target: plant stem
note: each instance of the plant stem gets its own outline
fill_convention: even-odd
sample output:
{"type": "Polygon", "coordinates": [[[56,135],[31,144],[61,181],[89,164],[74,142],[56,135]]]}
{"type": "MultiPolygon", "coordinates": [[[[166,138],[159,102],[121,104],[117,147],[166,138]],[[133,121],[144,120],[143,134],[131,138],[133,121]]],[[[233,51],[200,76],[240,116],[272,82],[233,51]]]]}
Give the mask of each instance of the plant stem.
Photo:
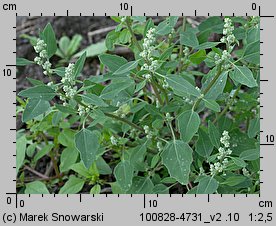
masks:
{"type": "MultiPolygon", "coordinates": [[[[219,64],[217,73],[213,79],[208,85],[206,89],[201,93],[205,96],[209,91],[218,79],[221,74],[222,70],[221,72],[221,64],[220,66],[219,64]]],[[[201,97],[197,98],[197,99],[192,108],[193,112],[196,109],[203,98],[201,97]]]]}
{"type": "Polygon", "coordinates": [[[50,155],[51,160],[53,164],[53,166],[55,173],[58,178],[62,178],[61,177],[58,167],[54,152],[55,151],[50,151],[49,155],[50,155]]]}
{"type": "Polygon", "coordinates": [[[213,121],[213,123],[215,123],[228,111],[229,107],[233,104],[234,100],[239,92],[239,91],[241,87],[241,85],[239,85],[239,86],[234,93],[233,96],[231,100],[227,105],[221,113],[220,111],[220,113],[213,121]]]}
{"type": "Polygon", "coordinates": [[[165,103],[168,104],[169,102],[168,94],[167,93],[165,89],[161,86],[159,85],[161,84],[156,83],[157,87],[158,89],[159,87],[159,91],[160,89],[163,94],[164,94],[165,98],[165,103]]]}
{"type": "Polygon", "coordinates": [[[106,113],[108,112],[104,113],[105,115],[109,117],[125,123],[138,130],[142,132],[144,132],[144,129],[133,123],[124,118],[122,118],[116,115],[114,115],[110,113],[106,113]]]}
{"type": "Polygon", "coordinates": [[[153,77],[151,80],[152,81],[151,84],[155,94],[160,104],[163,105],[163,101],[162,101],[161,97],[157,88],[157,84],[155,80],[154,79],[153,77]]]}
{"type": "Polygon", "coordinates": [[[41,173],[37,171],[26,165],[25,167],[24,165],[24,169],[27,170],[36,175],[43,179],[47,179],[45,180],[49,179],[49,177],[44,175],[41,173]]]}
{"type": "Polygon", "coordinates": [[[171,122],[168,122],[170,128],[173,138],[174,141],[176,141],[175,133],[174,132],[171,122]]]}
{"type": "MultiPolygon", "coordinates": [[[[133,123],[124,118],[122,118],[116,115],[110,114],[112,113],[104,112],[105,115],[109,117],[125,123],[131,126],[136,129],[142,131],[140,132],[144,132],[144,129],[133,123]]],[[[83,103],[77,99],[75,99],[77,103],[81,105],[86,108],[89,106],[83,103]]]]}
{"type": "MultiPolygon", "coordinates": [[[[184,46],[180,45],[179,52],[179,61],[178,72],[181,72],[182,64],[183,49],[183,47],[184,46]]],[[[182,25],[182,31],[185,31],[186,27],[186,18],[184,15],[182,25]]]]}
{"type": "Polygon", "coordinates": [[[142,51],[142,48],[137,40],[135,35],[132,29],[131,24],[131,20],[128,16],[126,19],[126,24],[127,28],[129,31],[132,37],[132,41],[137,47],[140,52],[142,51]]]}

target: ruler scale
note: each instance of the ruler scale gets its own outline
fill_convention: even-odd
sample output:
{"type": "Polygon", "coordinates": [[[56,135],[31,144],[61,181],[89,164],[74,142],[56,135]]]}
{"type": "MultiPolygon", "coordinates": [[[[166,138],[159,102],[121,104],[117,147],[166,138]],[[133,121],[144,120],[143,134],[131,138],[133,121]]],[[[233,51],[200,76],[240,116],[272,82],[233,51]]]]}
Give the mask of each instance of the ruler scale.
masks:
{"type": "Polygon", "coordinates": [[[1,127],[1,155],[2,159],[1,166],[1,225],[14,223],[20,225],[46,224],[55,225],[94,225],[139,225],[143,223],[153,225],[167,224],[178,225],[188,224],[195,225],[214,224],[235,225],[246,225],[250,224],[263,225],[275,225],[275,207],[276,203],[274,165],[276,156],[274,139],[267,139],[276,135],[274,112],[275,108],[274,101],[275,92],[273,89],[276,82],[274,74],[274,61],[276,48],[274,42],[276,36],[275,31],[276,20],[274,10],[276,6],[275,1],[228,1],[224,3],[218,0],[198,2],[193,1],[173,0],[169,2],[153,1],[104,1],[94,2],[86,0],[75,1],[56,1],[50,0],[38,3],[34,0],[16,0],[12,1],[1,1],[0,7],[1,27],[1,71],[8,70],[11,76],[1,76],[1,101],[2,107],[0,115],[2,120],[1,127]],[[113,15],[130,15],[167,16],[171,15],[216,16],[220,15],[245,16],[261,16],[261,42],[260,66],[261,78],[260,82],[261,116],[261,155],[260,159],[261,165],[261,191],[260,195],[241,194],[231,195],[183,195],[179,194],[163,195],[91,195],[87,194],[69,195],[30,195],[16,194],[16,175],[15,171],[16,153],[15,145],[16,141],[15,107],[16,83],[15,47],[16,37],[16,16],[110,16],[113,15]],[[127,3],[127,7],[121,7],[127,3]]]}

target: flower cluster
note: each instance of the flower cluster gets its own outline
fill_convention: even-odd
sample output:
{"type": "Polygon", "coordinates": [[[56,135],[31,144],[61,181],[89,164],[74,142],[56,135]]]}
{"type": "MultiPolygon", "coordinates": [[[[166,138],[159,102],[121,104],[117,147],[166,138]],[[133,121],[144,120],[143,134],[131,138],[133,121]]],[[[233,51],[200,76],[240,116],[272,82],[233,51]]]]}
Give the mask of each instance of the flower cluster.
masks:
{"type": "Polygon", "coordinates": [[[86,113],[89,113],[90,109],[91,110],[90,106],[86,107],[85,107],[81,105],[79,105],[78,109],[78,113],[81,117],[82,116],[86,113]]]}
{"type": "Polygon", "coordinates": [[[36,45],[34,47],[35,52],[40,56],[34,57],[34,62],[39,65],[44,69],[43,74],[46,75],[51,75],[52,73],[51,66],[52,66],[50,62],[49,61],[47,52],[46,47],[47,49],[47,45],[43,40],[39,39],[38,38],[36,45]]]}
{"type": "Polygon", "coordinates": [[[124,23],[126,20],[126,16],[122,16],[120,19],[121,23],[124,23]]]}
{"type": "Polygon", "coordinates": [[[121,104],[120,106],[117,101],[118,106],[119,105],[119,106],[119,107],[114,113],[118,116],[122,118],[125,118],[130,111],[130,106],[126,103],[122,105],[121,104]]]}
{"type": "Polygon", "coordinates": [[[152,130],[151,132],[149,126],[145,125],[143,128],[146,135],[147,133],[146,137],[147,139],[151,139],[153,135],[152,130]]]}
{"type": "Polygon", "coordinates": [[[185,57],[187,57],[189,55],[190,51],[191,50],[187,47],[185,47],[183,51],[185,57]]]}
{"type": "Polygon", "coordinates": [[[116,138],[113,136],[112,137],[111,135],[110,140],[112,144],[112,145],[117,146],[118,142],[116,138]]]}
{"type": "MultiPolygon", "coordinates": [[[[63,78],[62,77],[61,82],[63,85],[63,90],[67,98],[73,98],[77,91],[77,87],[74,87],[75,83],[75,78],[74,74],[75,68],[74,64],[70,63],[66,69],[65,70],[65,74],[63,78]]],[[[61,96],[61,100],[65,101],[67,99],[62,97],[61,96]]]]}
{"type": "Polygon", "coordinates": [[[158,141],[157,144],[157,148],[159,152],[161,152],[163,148],[162,142],[158,141]]]}
{"type": "Polygon", "coordinates": [[[234,46],[230,46],[236,42],[236,39],[233,33],[234,29],[234,27],[231,19],[229,18],[225,18],[224,20],[224,24],[223,35],[224,35],[221,39],[220,41],[226,44],[230,51],[231,50],[232,50],[234,46]]]}
{"type": "Polygon", "coordinates": [[[223,146],[218,149],[219,154],[218,152],[217,159],[220,161],[213,163],[215,164],[210,164],[210,171],[212,176],[213,176],[224,171],[228,164],[228,159],[227,157],[232,154],[232,150],[228,147],[230,147],[230,141],[229,143],[230,137],[228,131],[223,131],[222,138],[221,136],[220,141],[223,146]]]}
{"type": "Polygon", "coordinates": [[[154,44],[156,40],[155,34],[156,30],[155,28],[150,28],[147,32],[146,36],[144,39],[143,46],[143,50],[140,54],[140,55],[145,61],[144,65],[141,68],[141,70],[145,70],[154,71],[158,68],[158,62],[157,60],[153,60],[152,55],[152,53],[154,49],[154,44]]]}
{"type": "Polygon", "coordinates": [[[171,121],[174,119],[173,115],[172,117],[170,113],[166,113],[165,117],[166,121],[170,122],[171,121]]]}
{"type": "Polygon", "coordinates": [[[183,97],[184,102],[191,105],[195,102],[194,101],[187,97],[183,97]]]}
{"type": "Polygon", "coordinates": [[[216,53],[214,56],[215,64],[218,65],[222,64],[222,69],[227,70],[230,68],[231,68],[231,64],[229,63],[228,63],[231,58],[231,54],[226,50],[223,50],[221,57],[220,55],[216,53]]]}

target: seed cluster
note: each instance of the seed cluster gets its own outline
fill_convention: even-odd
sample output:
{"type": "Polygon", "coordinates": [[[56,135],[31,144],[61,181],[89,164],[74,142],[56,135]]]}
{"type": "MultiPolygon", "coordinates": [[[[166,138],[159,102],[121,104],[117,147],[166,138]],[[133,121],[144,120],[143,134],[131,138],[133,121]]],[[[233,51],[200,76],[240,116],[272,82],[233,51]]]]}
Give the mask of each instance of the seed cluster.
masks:
{"type": "Polygon", "coordinates": [[[49,61],[47,51],[47,44],[42,39],[38,39],[36,45],[34,47],[35,52],[40,55],[34,58],[34,62],[42,67],[44,71],[43,72],[44,75],[51,75],[52,73],[51,67],[52,65],[49,61]]]}
{"type": "Polygon", "coordinates": [[[62,77],[61,82],[63,85],[63,89],[65,96],[66,97],[60,96],[60,99],[65,102],[64,103],[63,105],[66,105],[66,98],[73,98],[77,91],[77,87],[75,85],[76,83],[74,74],[75,68],[74,64],[72,63],[71,62],[65,70],[65,74],[63,78],[62,77]]]}
{"type": "MultiPolygon", "coordinates": [[[[156,42],[156,38],[155,34],[156,30],[155,28],[150,28],[147,32],[146,36],[144,39],[143,46],[143,50],[140,54],[140,55],[145,61],[144,65],[141,68],[141,70],[145,70],[154,71],[158,68],[158,61],[153,59],[152,54],[153,51],[155,47],[154,46],[155,40],[156,42]]],[[[151,75],[150,74],[146,74],[142,76],[146,79],[151,79],[151,75]]]]}
{"type": "Polygon", "coordinates": [[[218,149],[219,154],[218,152],[217,159],[220,161],[213,163],[215,164],[210,164],[210,171],[212,176],[213,176],[224,171],[228,164],[228,155],[229,157],[232,153],[232,150],[228,147],[230,147],[230,141],[229,143],[230,137],[228,131],[223,131],[222,138],[221,136],[220,141],[222,145],[223,146],[218,149]]]}

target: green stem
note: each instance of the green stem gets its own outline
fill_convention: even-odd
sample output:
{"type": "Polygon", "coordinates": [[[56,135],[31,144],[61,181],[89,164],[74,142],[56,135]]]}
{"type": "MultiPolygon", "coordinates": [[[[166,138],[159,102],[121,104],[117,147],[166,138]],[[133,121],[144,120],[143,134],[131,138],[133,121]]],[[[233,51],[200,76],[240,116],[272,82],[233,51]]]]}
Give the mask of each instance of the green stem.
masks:
{"type": "MultiPolygon", "coordinates": [[[[217,73],[213,79],[208,85],[206,89],[201,93],[205,96],[209,91],[218,79],[220,76],[222,71],[221,70],[221,64],[220,66],[219,64],[217,73]]],[[[201,97],[197,98],[197,99],[192,108],[193,111],[197,108],[203,98],[201,97]]]]}
{"type": "Polygon", "coordinates": [[[232,98],[231,100],[227,105],[221,113],[220,111],[220,113],[213,121],[213,123],[215,123],[227,112],[229,108],[233,103],[235,99],[238,94],[241,87],[241,85],[239,85],[239,86],[234,93],[232,98]]]}
{"type": "Polygon", "coordinates": [[[160,90],[162,90],[160,91],[164,94],[165,98],[165,103],[168,104],[169,102],[169,100],[168,95],[166,91],[160,84],[156,83],[157,88],[160,90]]]}
{"type": "Polygon", "coordinates": [[[174,132],[171,122],[168,122],[170,128],[173,138],[174,141],[176,141],[175,133],[174,132]]]}
{"type": "Polygon", "coordinates": [[[126,24],[127,28],[129,31],[132,37],[132,41],[137,47],[140,52],[142,51],[142,48],[137,40],[135,35],[132,29],[131,25],[131,21],[130,17],[127,17],[126,20],[126,24]]]}
{"type": "MultiPolygon", "coordinates": [[[[183,45],[180,45],[179,52],[179,61],[178,72],[181,72],[182,64],[183,49],[183,45]]],[[[186,18],[184,15],[182,25],[182,31],[184,32],[186,28],[186,18]]]]}
{"type": "Polygon", "coordinates": [[[153,77],[151,80],[152,81],[151,84],[153,88],[155,94],[160,104],[163,105],[163,101],[162,101],[161,97],[157,88],[157,84],[155,80],[154,79],[153,77]]]}
{"type": "Polygon", "coordinates": [[[142,132],[144,132],[144,129],[133,123],[124,118],[122,118],[116,115],[114,115],[110,113],[105,112],[104,114],[109,117],[125,123],[138,130],[142,132]]]}
{"type": "MultiPolygon", "coordinates": [[[[142,131],[140,132],[144,132],[144,129],[131,122],[124,118],[122,118],[116,115],[110,114],[112,113],[104,112],[105,115],[109,117],[125,123],[131,126],[136,129],[142,131]]],[[[75,99],[77,103],[87,108],[89,106],[76,99],[75,99]]]]}

